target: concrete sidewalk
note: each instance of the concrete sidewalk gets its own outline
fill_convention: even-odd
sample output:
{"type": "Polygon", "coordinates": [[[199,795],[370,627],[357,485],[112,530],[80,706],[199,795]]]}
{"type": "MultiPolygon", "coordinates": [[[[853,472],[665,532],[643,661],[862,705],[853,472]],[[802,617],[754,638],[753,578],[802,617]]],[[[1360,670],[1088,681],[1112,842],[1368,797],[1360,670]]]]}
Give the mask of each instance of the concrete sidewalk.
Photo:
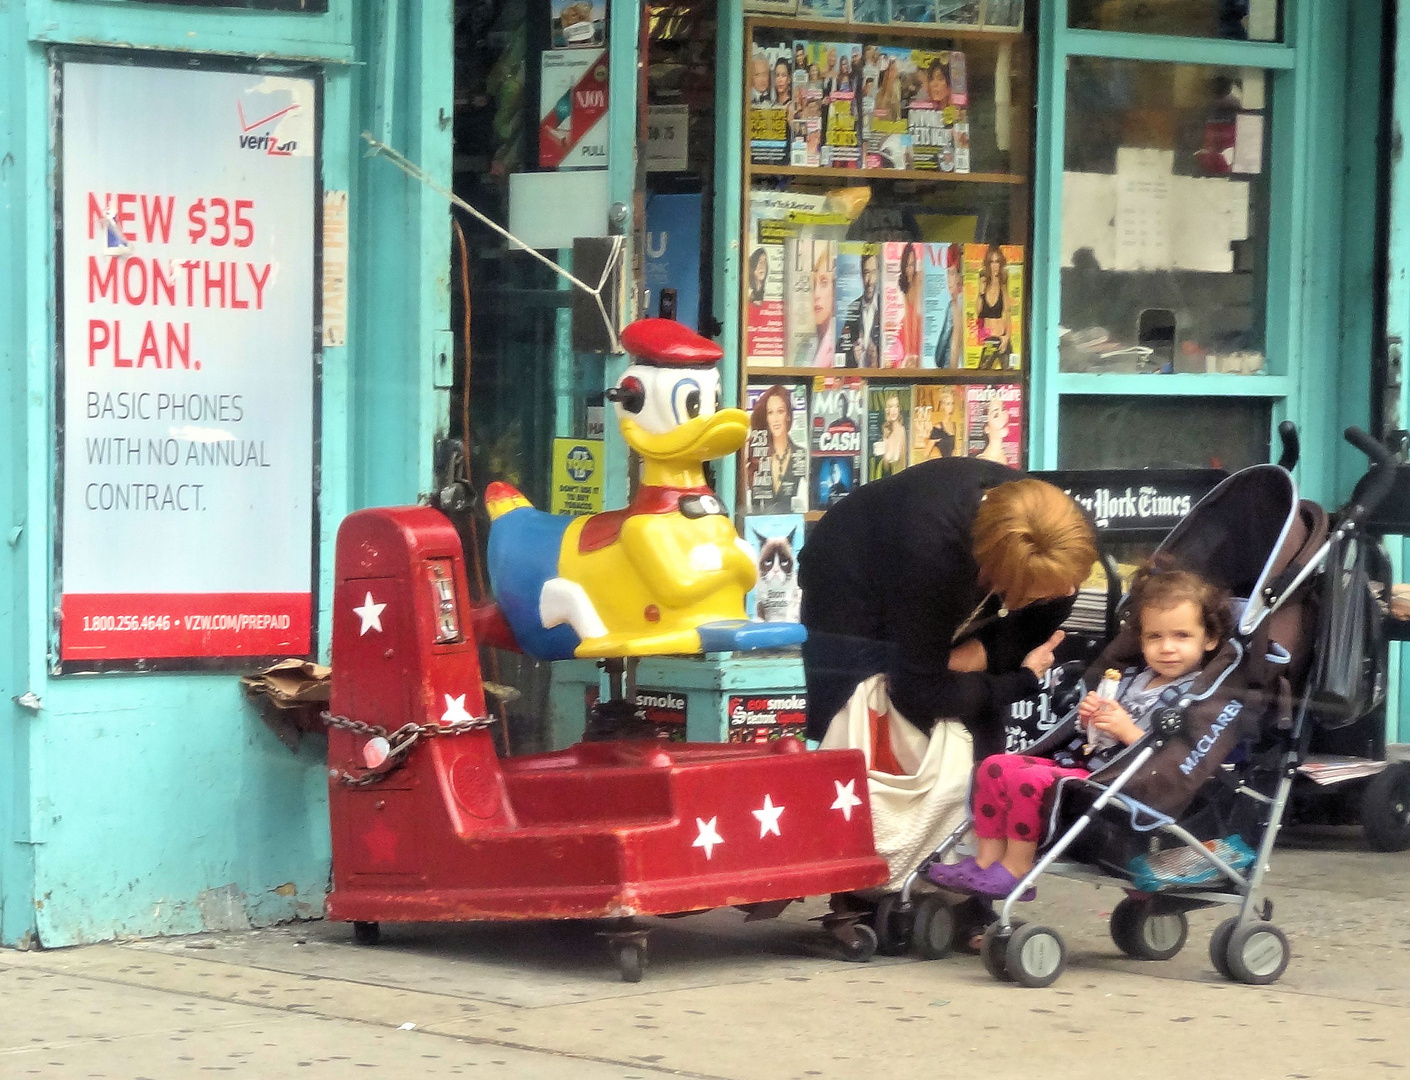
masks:
{"type": "Polygon", "coordinates": [[[1269,989],[1230,985],[1212,971],[1207,936],[1228,911],[1197,912],[1185,952],[1163,965],[1130,961],[1112,946],[1105,919],[1121,893],[1049,880],[1025,916],[1060,929],[1069,945],[1070,967],[1054,988],[1034,991],[994,983],[971,956],[930,963],[882,958],[857,966],[812,955],[814,904],[774,921],[746,925],[734,911],[652,923],[651,964],[643,983],[624,985],[588,926],[386,926],[379,948],[357,947],[346,925],[314,923],[250,933],[113,944],[47,952],[0,952],[0,1076],[73,1078],[297,1077],[444,1076],[654,1080],[666,1076],[759,1080],[883,1076],[890,1080],[969,1074],[1063,1076],[1309,1078],[1398,1075],[1410,1062],[1410,856],[1362,852],[1350,833],[1278,850],[1269,882],[1277,922],[1291,937],[1295,958],[1281,983],[1269,989]]]}

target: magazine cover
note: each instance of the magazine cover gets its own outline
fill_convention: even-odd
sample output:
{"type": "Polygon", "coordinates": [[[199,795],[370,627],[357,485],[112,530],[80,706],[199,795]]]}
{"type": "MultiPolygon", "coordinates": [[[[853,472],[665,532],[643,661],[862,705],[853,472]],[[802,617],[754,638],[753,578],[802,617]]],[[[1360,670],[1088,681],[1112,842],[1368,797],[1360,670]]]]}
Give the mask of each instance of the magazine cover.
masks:
{"type": "Polygon", "coordinates": [[[578,47],[601,47],[605,44],[606,0],[551,0],[550,6],[551,20],[551,42],[553,48],[578,47]]]}
{"type": "Polygon", "coordinates": [[[967,81],[964,54],[958,51],[912,50],[912,61],[915,71],[914,93],[907,107],[907,129],[911,139],[913,168],[932,171],[967,172],[969,168],[968,148],[967,81]],[[962,133],[965,146],[963,156],[959,151],[959,137],[962,133]],[[954,88],[957,75],[961,89],[954,88]]]}
{"type": "Polygon", "coordinates": [[[746,391],[746,407],[751,417],[745,464],[746,513],[778,514],[801,513],[808,509],[809,429],[808,388],[806,382],[789,382],[749,385],[746,391]]]}
{"type": "Polygon", "coordinates": [[[883,333],[881,274],[881,245],[856,242],[840,242],[838,246],[836,287],[837,365],[850,368],[875,368],[881,366],[883,333]]]}
{"type": "Polygon", "coordinates": [[[813,227],[803,226],[796,237],[785,238],[785,310],[788,363],[793,366],[814,367],[836,367],[835,284],[836,262],[836,241],[818,238],[813,227]]]}
{"type": "Polygon", "coordinates": [[[800,19],[825,19],[841,21],[847,19],[847,0],[798,0],[797,14],[800,19]]]}
{"type": "Polygon", "coordinates": [[[851,10],[850,21],[864,23],[884,24],[889,21],[889,0],[851,0],[851,10]]]}
{"type": "Polygon", "coordinates": [[[968,456],[996,462],[1019,469],[1021,461],[1022,433],[1022,387],[1015,385],[971,385],[967,388],[966,421],[968,456]]]}
{"type": "Polygon", "coordinates": [[[944,243],[922,244],[924,278],[923,339],[920,360],[920,367],[942,369],[963,367],[964,337],[964,307],[961,268],[961,245],[944,243]]]}
{"type": "Polygon", "coordinates": [[[862,69],[862,50],[859,43],[829,43],[828,48],[828,60],[834,72],[825,103],[825,134],[822,164],[837,168],[857,168],[861,163],[861,129],[856,103],[856,85],[862,69]]]}
{"type": "Polygon", "coordinates": [[[923,342],[925,293],[924,244],[890,242],[882,245],[883,283],[883,327],[882,366],[894,368],[919,368],[923,342]]]}
{"type": "Polygon", "coordinates": [[[909,464],[911,447],[912,390],[910,386],[871,383],[868,388],[868,422],[866,446],[867,462],[867,480],[873,481],[896,474],[909,464]]]}
{"type": "Polygon", "coordinates": [[[1018,245],[965,244],[963,254],[963,270],[965,313],[965,367],[986,370],[1019,370],[1022,365],[1022,336],[1024,248],[1018,245]]]}
{"type": "Polygon", "coordinates": [[[908,81],[914,84],[914,72],[910,49],[888,46],[867,46],[864,50],[863,83],[864,106],[863,123],[863,139],[866,168],[907,169],[911,167],[911,148],[904,107],[903,87],[908,81]]]}
{"type": "Polygon", "coordinates": [[[979,25],[981,0],[938,0],[936,20],[940,24],[971,27],[979,25]]]}
{"type": "Polygon", "coordinates": [[[818,377],[814,382],[812,397],[811,439],[812,459],[811,466],[812,508],[823,511],[854,490],[861,476],[863,427],[865,422],[862,380],[854,377],[818,377]]]}
{"type": "Polygon", "coordinates": [[[894,24],[934,24],[937,19],[936,0],[890,0],[889,21],[894,24]]]}
{"type": "Polygon", "coordinates": [[[768,622],[798,622],[800,618],[801,592],[797,574],[797,557],[804,543],[805,521],[803,514],[747,515],[744,520],[743,540],[754,550],[758,575],[755,587],[745,598],[746,616],[768,622]]]}
{"type": "Polygon", "coordinates": [[[947,384],[916,385],[912,392],[912,437],[911,464],[941,458],[965,456],[967,448],[966,412],[966,385],[947,384]]]}
{"type": "Polygon", "coordinates": [[[786,364],[784,292],[784,241],[787,236],[796,235],[800,225],[787,219],[792,212],[819,213],[824,207],[826,196],[786,191],[751,191],[749,198],[749,241],[746,266],[745,364],[758,367],[776,367],[786,364]]]}
{"type": "Polygon", "coordinates": [[[781,37],[755,40],[748,62],[749,110],[749,143],[751,163],[763,165],[784,165],[790,163],[789,128],[793,89],[793,52],[789,42],[781,37]]]}
{"type": "Polygon", "coordinates": [[[985,30],[1005,30],[1018,31],[1022,29],[1024,4],[1022,0],[985,0],[983,18],[985,30]]]}
{"type": "Polygon", "coordinates": [[[790,125],[790,164],[799,167],[816,167],[822,164],[825,133],[825,102],[827,86],[823,70],[826,59],[826,43],[795,39],[793,43],[793,108],[790,125]]]}

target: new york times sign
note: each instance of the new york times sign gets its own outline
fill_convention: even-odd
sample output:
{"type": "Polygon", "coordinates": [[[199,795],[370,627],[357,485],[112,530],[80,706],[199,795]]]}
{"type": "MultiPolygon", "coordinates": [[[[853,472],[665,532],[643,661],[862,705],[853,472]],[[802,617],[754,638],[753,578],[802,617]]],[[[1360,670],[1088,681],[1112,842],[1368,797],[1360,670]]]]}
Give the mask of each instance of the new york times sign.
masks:
{"type": "Polygon", "coordinates": [[[1033,474],[1063,489],[1091,515],[1100,533],[1143,533],[1162,534],[1174,528],[1212,488],[1225,478],[1226,474],[1218,470],[1116,470],[1042,472],[1033,474]]]}
{"type": "MultiPolygon", "coordinates": [[[[326,13],[328,9],[328,0],[155,0],[167,6],[184,6],[288,11],[314,13],[326,13]]],[[[137,0],[135,2],[154,2],[154,0],[137,0]]]]}

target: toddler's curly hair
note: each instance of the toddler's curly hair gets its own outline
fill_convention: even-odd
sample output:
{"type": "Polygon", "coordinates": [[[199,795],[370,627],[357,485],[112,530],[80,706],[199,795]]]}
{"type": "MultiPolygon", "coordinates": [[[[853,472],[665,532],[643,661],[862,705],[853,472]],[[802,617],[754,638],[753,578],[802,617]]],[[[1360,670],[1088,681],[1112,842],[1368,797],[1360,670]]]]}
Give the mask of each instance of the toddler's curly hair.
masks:
{"type": "Polygon", "coordinates": [[[1147,609],[1164,611],[1184,602],[1193,602],[1200,610],[1205,633],[1216,642],[1222,642],[1232,632],[1232,618],[1227,591],[1207,581],[1196,573],[1176,567],[1173,563],[1163,559],[1149,561],[1137,571],[1132,580],[1126,612],[1126,622],[1139,634],[1141,613],[1147,609]]]}

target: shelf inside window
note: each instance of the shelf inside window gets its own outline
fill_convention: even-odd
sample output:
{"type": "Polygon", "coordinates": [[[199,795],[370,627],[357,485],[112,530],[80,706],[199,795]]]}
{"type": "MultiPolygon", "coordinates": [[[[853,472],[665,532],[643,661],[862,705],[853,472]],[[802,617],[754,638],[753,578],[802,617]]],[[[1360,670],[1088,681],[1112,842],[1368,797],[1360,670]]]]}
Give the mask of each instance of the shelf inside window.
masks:
{"type": "Polygon", "coordinates": [[[1027,41],[1021,30],[985,30],[951,26],[934,26],[923,24],[881,24],[854,22],[839,20],[812,20],[789,17],[749,16],[747,25],[751,28],[765,28],[823,34],[842,34],[872,38],[907,40],[918,38],[947,40],[961,42],[990,42],[1010,45],[1027,41]]]}
{"type": "Polygon", "coordinates": [[[829,377],[916,382],[935,382],[1017,384],[1023,383],[1023,371],[1000,371],[969,369],[896,368],[839,368],[788,366],[767,367],[745,366],[744,373],[748,378],[775,379],[829,377]]]}
{"type": "Polygon", "coordinates": [[[932,170],[820,167],[798,166],[747,165],[751,177],[770,176],[806,179],[811,178],[825,179],[888,180],[988,184],[1027,186],[1028,178],[1021,175],[1005,173],[961,173],[932,170]]]}
{"type": "Polygon", "coordinates": [[[1195,397],[1286,397],[1291,391],[1291,381],[1288,376],[1205,373],[1160,374],[1098,373],[1059,373],[1056,377],[1056,387],[1059,394],[1066,396],[1172,396],[1195,397]]]}

